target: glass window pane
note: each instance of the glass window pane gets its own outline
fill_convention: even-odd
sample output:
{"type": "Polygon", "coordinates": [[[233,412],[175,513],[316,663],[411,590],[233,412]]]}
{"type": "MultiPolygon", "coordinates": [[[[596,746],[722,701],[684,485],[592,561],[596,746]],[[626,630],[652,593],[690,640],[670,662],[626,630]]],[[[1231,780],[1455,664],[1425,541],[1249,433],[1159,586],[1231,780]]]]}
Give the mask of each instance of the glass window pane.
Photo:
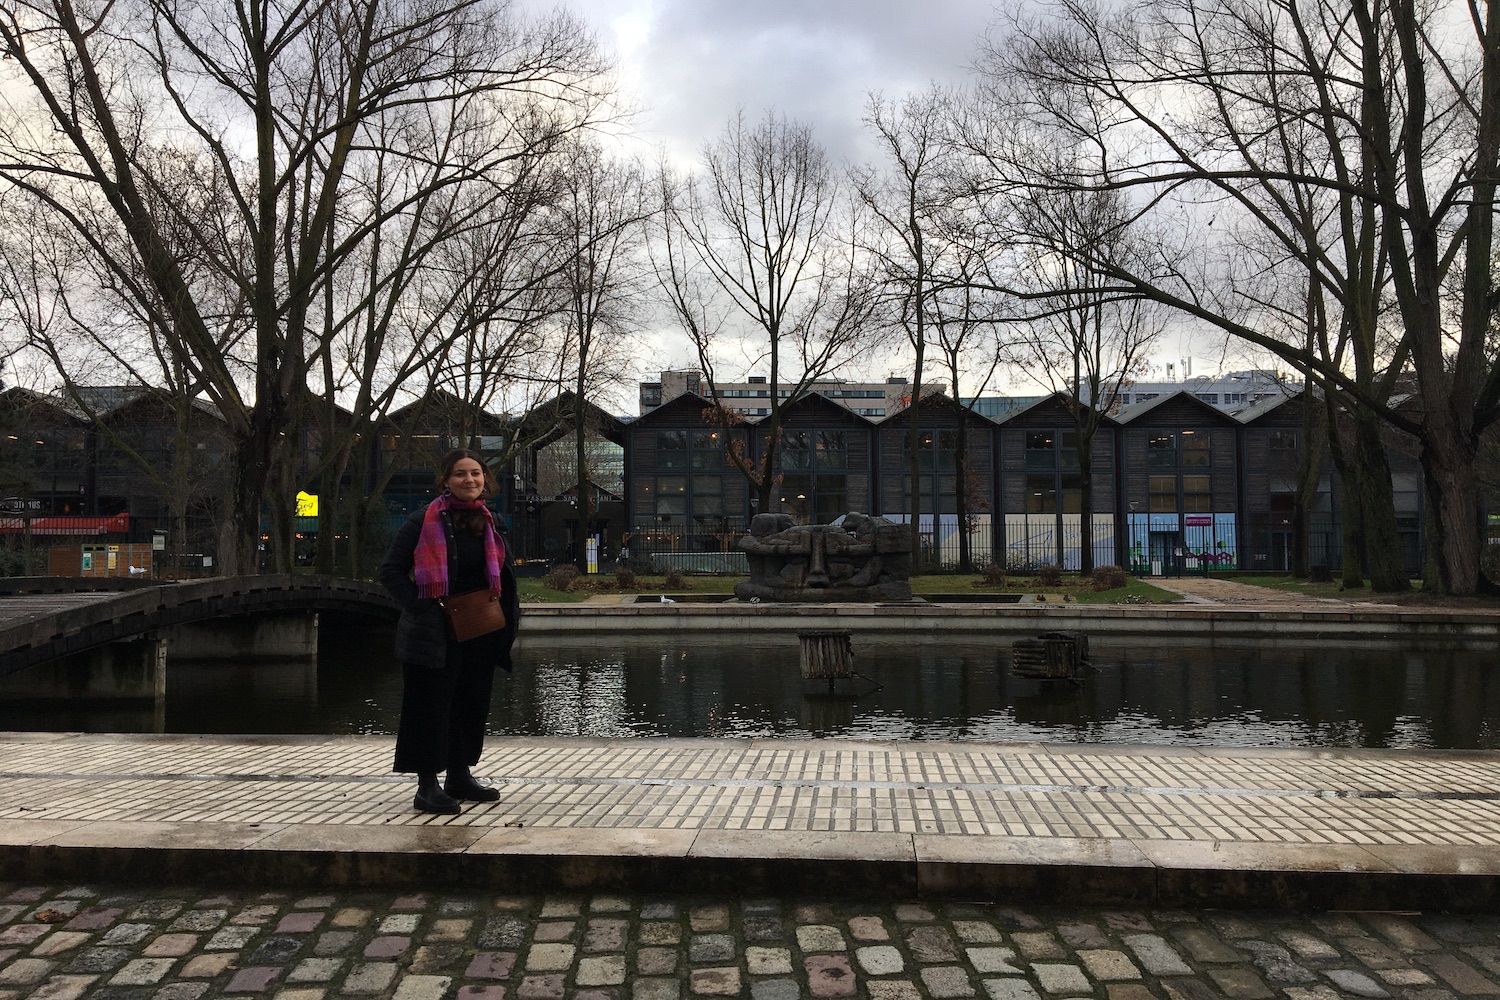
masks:
{"type": "Polygon", "coordinates": [[[1056,487],[1054,477],[1049,475],[1044,476],[1032,475],[1027,477],[1026,513],[1056,513],[1056,487]]]}
{"type": "Polygon", "coordinates": [[[1150,487],[1150,495],[1149,508],[1151,512],[1160,513],[1177,513],[1177,481],[1175,476],[1152,476],[1149,481],[1150,487]]]}
{"type": "Polygon", "coordinates": [[[1079,476],[1073,475],[1063,475],[1062,480],[1062,512],[1066,514],[1077,514],[1082,512],[1082,501],[1081,480],[1079,476]]]}
{"type": "Polygon", "coordinates": [[[1148,439],[1148,466],[1158,468],[1171,468],[1177,466],[1176,443],[1176,435],[1169,432],[1159,432],[1151,435],[1148,439]]]}
{"type": "Polygon", "coordinates": [[[1199,430],[1183,430],[1181,434],[1181,465],[1186,466],[1208,466],[1210,462],[1210,437],[1207,432],[1199,430]]]}

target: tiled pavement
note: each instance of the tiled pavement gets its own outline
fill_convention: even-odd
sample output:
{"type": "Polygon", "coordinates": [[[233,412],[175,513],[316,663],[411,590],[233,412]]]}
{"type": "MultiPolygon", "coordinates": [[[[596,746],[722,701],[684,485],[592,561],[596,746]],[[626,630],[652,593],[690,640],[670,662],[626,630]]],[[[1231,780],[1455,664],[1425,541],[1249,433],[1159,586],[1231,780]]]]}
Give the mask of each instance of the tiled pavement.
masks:
{"type": "Polygon", "coordinates": [[[706,829],[1057,837],[1309,845],[1482,847],[1500,843],[1500,753],[905,742],[864,743],[841,740],[589,739],[493,738],[476,773],[501,787],[500,803],[471,807],[458,817],[435,817],[410,811],[411,779],[389,773],[391,742],[387,737],[173,737],[5,733],[0,734],[0,824],[40,820],[56,823],[244,822],[270,826],[303,822],[342,826],[706,829]]]}
{"type": "Polygon", "coordinates": [[[0,879],[109,880],[121,864],[143,879],[199,882],[223,877],[276,885],[390,886],[452,884],[523,891],[651,891],[660,883],[773,896],[826,877],[848,896],[952,898],[977,893],[1007,900],[1166,907],[1198,905],[1493,909],[1500,894],[1500,753],[1358,751],[766,740],[493,740],[477,772],[499,785],[501,799],[446,818],[413,812],[410,779],[389,774],[389,738],[143,737],[0,733],[0,879]]]}
{"type": "Polygon", "coordinates": [[[342,996],[409,1000],[684,1000],[703,997],[748,997],[754,1000],[836,997],[906,1000],[973,997],[1000,1000],[1100,997],[1110,1000],[1334,1000],[1339,997],[1450,998],[1500,995],[1500,918],[1389,913],[1291,913],[1030,908],[979,902],[919,903],[725,897],[434,893],[225,891],[207,888],[0,884],[0,999],[188,1000],[224,996],[317,1000],[342,996]]]}

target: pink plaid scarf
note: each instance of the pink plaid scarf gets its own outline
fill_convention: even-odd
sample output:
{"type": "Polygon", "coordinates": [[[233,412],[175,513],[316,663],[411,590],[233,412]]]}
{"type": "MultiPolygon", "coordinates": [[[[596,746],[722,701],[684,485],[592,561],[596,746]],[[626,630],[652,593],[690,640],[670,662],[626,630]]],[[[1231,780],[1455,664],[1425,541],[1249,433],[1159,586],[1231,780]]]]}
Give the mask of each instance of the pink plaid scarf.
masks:
{"type": "Polygon", "coordinates": [[[448,510],[481,510],[489,523],[489,529],[485,534],[485,552],[486,574],[490,589],[498,594],[501,589],[501,571],[505,558],[504,549],[494,525],[493,515],[482,500],[467,502],[455,500],[451,495],[443,494],[432,501],[425,511],[421,531],[414,555],[414,577],[420,598],[436,599],[447,595],[449,586],[447,540],[443,524],[442,513],[448,510]]]}

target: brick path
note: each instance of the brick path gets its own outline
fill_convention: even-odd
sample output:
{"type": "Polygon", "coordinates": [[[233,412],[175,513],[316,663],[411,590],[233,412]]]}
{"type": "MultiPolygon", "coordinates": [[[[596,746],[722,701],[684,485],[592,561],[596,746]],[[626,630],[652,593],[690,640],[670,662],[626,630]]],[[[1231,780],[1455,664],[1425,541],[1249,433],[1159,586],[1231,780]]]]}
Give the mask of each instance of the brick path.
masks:
{"type": "Polygon", "coordinates": [[[1451,998],[1500,995],[1500,918],[1376,913],[1291,914],[1254,912],[1021,909],[1001,905],[831,902],[674,896],[298,893],[57,885],[0,885],[0,1000],[67,1000],[84,996],[112,1000],[190,1000],[223,995],[308,1000],[345,996],[405,1000],[683,1000],[704,996],[786,1000],[805,997],[866,997],[878,1000],[966,997],[1006,1000],[1090,996],[1119,1000],[1270,1000],[1335,1000],[1339,997],[1451,998]]]}

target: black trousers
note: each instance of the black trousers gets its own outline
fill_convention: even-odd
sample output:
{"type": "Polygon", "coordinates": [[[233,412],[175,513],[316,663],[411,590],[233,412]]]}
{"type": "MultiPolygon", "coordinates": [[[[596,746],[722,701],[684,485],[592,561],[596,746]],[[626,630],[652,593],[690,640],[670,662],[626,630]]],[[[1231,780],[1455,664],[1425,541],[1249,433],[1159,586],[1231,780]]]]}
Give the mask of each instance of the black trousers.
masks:
{"type": "Polygon", "coordinates": [[[490,707],[497,656],[491,636],[464,643],[450,643],[446,666],[441,671],[408,663],[403,666],[404,687],[393,771],[407,773],[437,773],[455,766],[473,767],[480,758],[490,707]]]}

